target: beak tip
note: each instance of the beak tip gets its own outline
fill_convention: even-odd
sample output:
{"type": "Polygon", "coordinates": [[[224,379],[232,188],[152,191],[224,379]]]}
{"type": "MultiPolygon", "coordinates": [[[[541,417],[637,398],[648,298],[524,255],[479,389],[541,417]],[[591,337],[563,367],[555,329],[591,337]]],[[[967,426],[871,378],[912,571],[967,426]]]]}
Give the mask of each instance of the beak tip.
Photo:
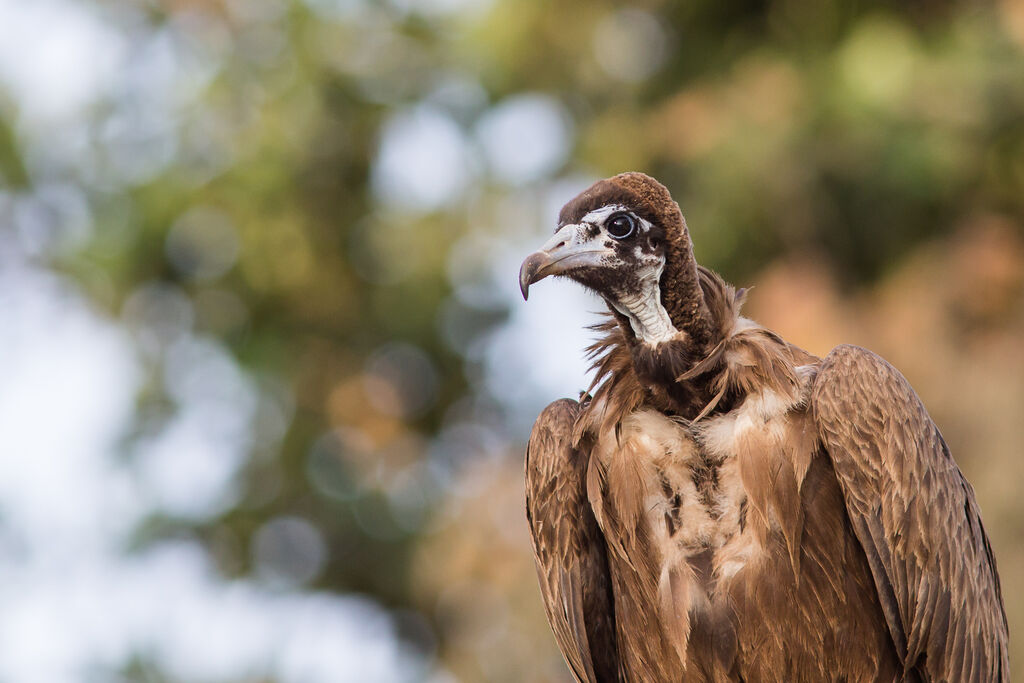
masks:
{"type": "Polygon", "coordinates": [[[533,254],[522,263],[519,275],[519,282],[520,288],[524,301],[528,300],[529,287],[535,280],[540,264],[535,254],[533,254]]]}

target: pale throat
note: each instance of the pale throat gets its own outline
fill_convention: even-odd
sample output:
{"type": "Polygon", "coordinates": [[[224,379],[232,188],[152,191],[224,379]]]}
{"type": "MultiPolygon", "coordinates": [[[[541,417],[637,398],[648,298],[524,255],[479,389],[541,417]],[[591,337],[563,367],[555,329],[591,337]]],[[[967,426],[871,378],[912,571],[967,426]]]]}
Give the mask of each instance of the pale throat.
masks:
{"type": "Polygon", "coordinates": [[[643,343],[653,345],[673,339],[678,333],[661,301],[659,281],[663,265],[650,268],[642,274],[637,288],[617,293],[614,299],[608,299],[612,306],[628,319],[635,335],[643,343]]]}

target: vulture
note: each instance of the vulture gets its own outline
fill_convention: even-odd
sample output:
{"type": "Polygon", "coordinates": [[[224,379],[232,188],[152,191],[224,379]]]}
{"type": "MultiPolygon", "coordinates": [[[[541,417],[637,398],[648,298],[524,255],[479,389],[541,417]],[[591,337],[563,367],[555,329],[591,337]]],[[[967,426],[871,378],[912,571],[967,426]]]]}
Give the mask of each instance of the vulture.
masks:
{"type": "Polygon", "coordinates": [[[542,411],[533,428],[526,453],[526,508],[546,617],[576,681],[762,681],[769,682],[1008,681],[1008,630],[996,566],[973,489],[959,469],[940,433],[906,379],[882,358],[857,346],[841,345],[820,359],[739,314],[745,295],[696,262],[683,215],[665,187],[644,173],[625,173],[597,182],[562,207],[555,235],[524,261],[519,274],[522,294],[547,275],[566,276],[603,297],[609,309],[590,352],[596,378],[579,400],[559,399],[542,411]]]}

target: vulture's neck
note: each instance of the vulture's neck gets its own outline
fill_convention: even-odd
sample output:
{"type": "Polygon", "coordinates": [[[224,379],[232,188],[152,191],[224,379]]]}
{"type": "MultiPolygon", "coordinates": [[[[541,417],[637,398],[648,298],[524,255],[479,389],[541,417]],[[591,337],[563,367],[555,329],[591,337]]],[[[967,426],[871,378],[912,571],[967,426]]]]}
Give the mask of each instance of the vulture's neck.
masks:
{"type": "Polygon", "coordinates": [[[637,291],[607,302],[617,317],[634,355],[665,357],[673,355],[699,359],[722,339],[714,331],[722,329],[722,316],[733,316],[732,310],[711,309],[708,304],[709,297],[715,299],[722,287],[728,287],[720,277],[706,269],[700,268],[687,250],[686,259],[681,264],[670,261],[650,278],[643,278],[637,291]]]}
{"type": "Polygon", "coordinates": [[[712,339],[717,322],[708,304],[708,298],[715,295],[715,291],[707,292],[707,284],[714,285],[713,279],[726,286],[719,276],[699,266],[693,257],[692,248],[687,237],[684,245],[675,246],[670,251],[661,281],[660,299],[675,328],[686,335],[691,352],[699,353],[718,341],[712,339]]]}
{"type": "Polygon", "coordinates": [[[691,288],[666,290],[662,279],[662,306],[674,331],[671,337],[657,343],[646,343],[634,332],[632,319],[612,306],[613,319],[594,328],[606,334],[589,348],[596,372],[591,389],[593,399],[586,409],[580,425],[597,423],[614,424],[643,404],[691,420],[715,399],[715,372],[704,373],[702,369],[722,348],[722,343],[736,326],[743,297],[714,272],[694,265],[691,288]]]}
{"type": "Polygon", "coordinates": [[[622,315],[628,322],[629,328],[640,344],[654,345],[668,342],[678,337],[679,332],[661,301],[660,282],[662,268],[652,269],[649,277],[642,278],[636,291],[618,294],[615,299],[607,299],[610,308],[622,315]]]}

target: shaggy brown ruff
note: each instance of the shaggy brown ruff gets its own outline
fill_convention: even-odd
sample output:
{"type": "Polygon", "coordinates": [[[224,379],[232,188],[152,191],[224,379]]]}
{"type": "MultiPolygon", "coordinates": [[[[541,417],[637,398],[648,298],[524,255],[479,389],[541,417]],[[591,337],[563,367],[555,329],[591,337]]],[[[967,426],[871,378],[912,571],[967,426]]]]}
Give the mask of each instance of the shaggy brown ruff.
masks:
{"type": "Polygon", "coordinates": [[[785,394],[792,393],[799,383],[794,367],[817,361],[816,357],[783,341],[776,333],[747,321],[741,330],[740,310],[746,295],[745,288],[738,291],[711,270],[698,266],[699,281],[710,321],[708,341],[696,349],[688,342],[662,344],[652,348],[639,345],[620,314],[609,311],[607,319],[591,327],[600,337],[586,349],[595,376],[587,392],[574,434],[574,443],[578,443],[587,427],[600,432],[619,423],[643,404],[685,420],[699,420],[715,409],[724,410],[754,391],[767,387],[785,394]]]}

